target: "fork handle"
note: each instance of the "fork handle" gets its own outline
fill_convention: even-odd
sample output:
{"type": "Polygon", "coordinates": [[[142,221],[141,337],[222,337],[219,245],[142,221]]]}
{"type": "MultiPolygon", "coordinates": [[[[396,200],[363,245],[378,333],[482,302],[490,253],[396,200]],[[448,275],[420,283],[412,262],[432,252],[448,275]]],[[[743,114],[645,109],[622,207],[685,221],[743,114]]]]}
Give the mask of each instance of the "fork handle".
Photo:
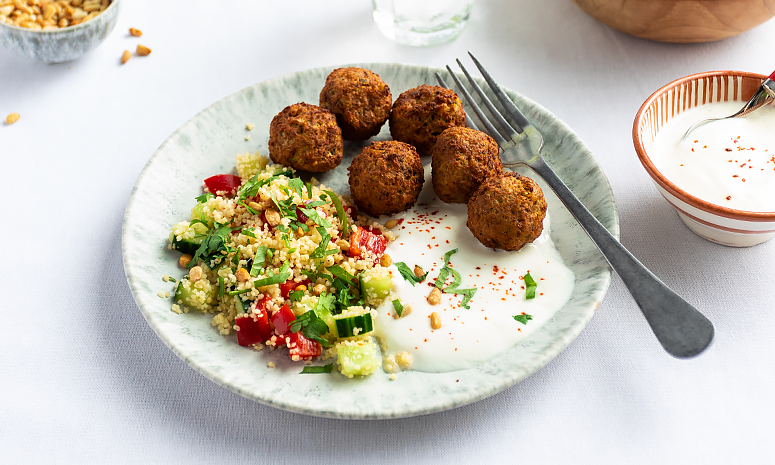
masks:
{"type": "Polygon", "coordinates": [[[544,179],[597,246],[624,283],[638,305],[655,335],[665,350],[672,355],[679,358],[691,357],[699,354],[707,348],[713,340],[714,332],[713,324],[700,312],[669,288],[634,257],[590,212],[546,163],[542,158],[538,157],[527,164],[544,179]]]}

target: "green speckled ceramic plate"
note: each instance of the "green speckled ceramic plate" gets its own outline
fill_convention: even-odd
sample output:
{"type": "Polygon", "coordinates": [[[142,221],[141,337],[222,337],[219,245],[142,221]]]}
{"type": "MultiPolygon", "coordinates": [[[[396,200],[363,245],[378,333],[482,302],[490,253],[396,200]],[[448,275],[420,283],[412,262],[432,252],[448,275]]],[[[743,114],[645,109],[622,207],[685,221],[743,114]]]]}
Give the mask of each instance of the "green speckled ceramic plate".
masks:
{"type": "MultiPolygon", "coordinates": [[[[235,154],[256,150],[267,155],[269,124],[273,116],[292,102],[316,103],[326,77],[336,66],[294,73],[255,84],[215,103],[181,126],[155,153],[139,177],[126,208],[123,230],[123,260],[128,282],[138,306],[151,327],[174,353],[210,380],[245,397],[267,405],[304,414],[337,418],[368,419],[406,417],[446,410],[480,400],[508,388],[547,364],[581,332],[602,300],[610,282],[610,269],[602,256],[547,186],[541,183],[546,195],[552,220],[551,237],[569,268],[575,273],[576,282],[571,301],[527,340],[495,359],[474,369],[438,374],[403,372],[393,382],[382,371],[363,379],[347,379],[336,373],[321,375],[299,375],[300,365],[291,362],[284,351],[256,351],[237,346],[234,336],[223,337],[210,325],[211,315],[189,314],[179,315],[170,311],[171,300],[158,298],[157,292],[173,288],[161,279],[166,273],[179,278],[182,272],[176,265],[178,254],[165,248],[171,224],[187,219],[195,197],[201,194],[202,180],[214,174],[234,171],[235,154]],[[256,124],[249,141],[245,141],[247,122],[256,124]],[[277,368],[266,367],[271,360],[277,368]]],[[[617,238],[619,233],[617,213],[609,183],[588,149],[571,129],[544,108],[529,99],[506,90],[545,137],[544,158],[592,212],[617,238]]],[[[353,65],[372,69],[389,85],[394,98],[406,90],[424,83],[435,84],[434,73],[440,70],[411,65],[374,63],[353,65]]],[[[348,191],[346,166],[364,144],[346,144],[343,164],[319,179],[342,194],[348,191]]],[[[387,124],[375,139],[389,139],[387,124]]]]}

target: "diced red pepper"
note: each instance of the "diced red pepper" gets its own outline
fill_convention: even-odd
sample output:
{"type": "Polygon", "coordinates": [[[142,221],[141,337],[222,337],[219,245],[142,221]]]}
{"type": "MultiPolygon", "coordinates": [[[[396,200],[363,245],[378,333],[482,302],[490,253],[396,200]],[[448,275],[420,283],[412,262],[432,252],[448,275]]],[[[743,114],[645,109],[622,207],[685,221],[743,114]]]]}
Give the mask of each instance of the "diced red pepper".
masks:
{"type": "Polygon", "coordinates": [[[270,318],[271,322],[275,329],[275,333],[278,335],[286,335],[289,331],[290,325],[293,320],[295,320],[295,316],[292,311],[288,305],[284,305],[281,309],[274,313],[270,318]]]}
{"type": "Polygon", "coordinates": [[[300,330],[298,333],[291,333],[287,336],[290,340],[288,345],[289,349],[289,355],[292,357],[297,356],[302,359],[309,359],[317,357],[321,354],[321,345],[317,341],[311,340],[303,336],[300,330]]]}
{"type": "Polygon", "coordinates": [[[353,227],[350,239],[350,247],[349,251],[350,257],[364,257],[366,250],[378,258],[382,256],[388,244],[388,240],[381,235],[381,231],[375,230],[375,232],[359,227],[353,227]]]}
{"type": "Polygon", "coordinates": [[[217,195],[218,192],[221,192],[228,196],[233,196],[239,188],[241,184],[241,177],[228,174],[220,174],[211,177],[204,180],[205,185],[211,193],[217,195]]]}
{"type": "Polygon", "coordinates": [[[255,304],[257,312],[235,318],[235,324],[239,329],[237,332],[237,339],[240,346],[247,346],[267,341],[272,336],[272,330],[270,325],[266,306],[272,297],[265,295],[263,299],[255,304]]]}
{"type": "Polygon", "coordinates": [[[284,283],[280,284],[280,288],[281,294],[285,299],[288,299],[290,292],[300,285],[304,285],[307,286],[310,282],[310,280],[305,278],[303,281],[297,282],[292,279],[289,280],[284,283]]]}
{"type": "Polygon", "coordinates": [[[250,315],[245,315],[240,317],[235,318],[235,325],[239,329],[236,331],[238,344],[241,346],[248,346],[263,342],[259,322],[250,315]]]}

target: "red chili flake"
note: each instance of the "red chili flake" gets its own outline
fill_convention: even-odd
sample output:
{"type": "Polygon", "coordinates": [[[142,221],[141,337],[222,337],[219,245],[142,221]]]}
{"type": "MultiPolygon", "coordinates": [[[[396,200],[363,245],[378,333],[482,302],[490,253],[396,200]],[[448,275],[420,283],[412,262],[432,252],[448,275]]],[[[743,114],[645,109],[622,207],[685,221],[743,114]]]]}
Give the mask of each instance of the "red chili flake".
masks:
{"type": "Polygon", "coordinates": [[[727,196],[726,199],[726,200],[730,201],[728,200],[731,200],[732,197],[731,196],[727,196]]]}
{"type": "Polygon", "coordinates": [[[423,342],[427,342],[427,338],[423,340],[425,341],[423,342]]]}
{"type": "Polygon", "coordinates": [[[740,177],[738,175],[734,175],[731,177],[735,178],[740,177]]]}
{"type": "Polygon", "coordinates": [[[746,179],[744,178],[742,178],[742,182],[746,182],[746,179]]]}
{"type": "Polygon", "coordinates": [[[730,152],[732,152],[732,149],[730,148],[725,148],[725,151],[730,152]]]}

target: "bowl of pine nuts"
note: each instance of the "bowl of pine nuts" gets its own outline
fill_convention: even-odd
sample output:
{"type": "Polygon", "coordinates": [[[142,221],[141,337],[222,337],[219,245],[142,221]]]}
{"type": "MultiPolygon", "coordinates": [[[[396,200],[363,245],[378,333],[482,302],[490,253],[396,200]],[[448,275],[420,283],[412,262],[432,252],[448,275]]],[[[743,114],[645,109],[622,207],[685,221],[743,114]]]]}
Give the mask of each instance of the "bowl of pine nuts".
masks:
{"type": "Polygon", "coordinates": [[[76,59],[101,43],[113,29],[117,20],[120,0],[0,0],[0,44],[20,55],[49,63],[67,62],[76,59]]]}

